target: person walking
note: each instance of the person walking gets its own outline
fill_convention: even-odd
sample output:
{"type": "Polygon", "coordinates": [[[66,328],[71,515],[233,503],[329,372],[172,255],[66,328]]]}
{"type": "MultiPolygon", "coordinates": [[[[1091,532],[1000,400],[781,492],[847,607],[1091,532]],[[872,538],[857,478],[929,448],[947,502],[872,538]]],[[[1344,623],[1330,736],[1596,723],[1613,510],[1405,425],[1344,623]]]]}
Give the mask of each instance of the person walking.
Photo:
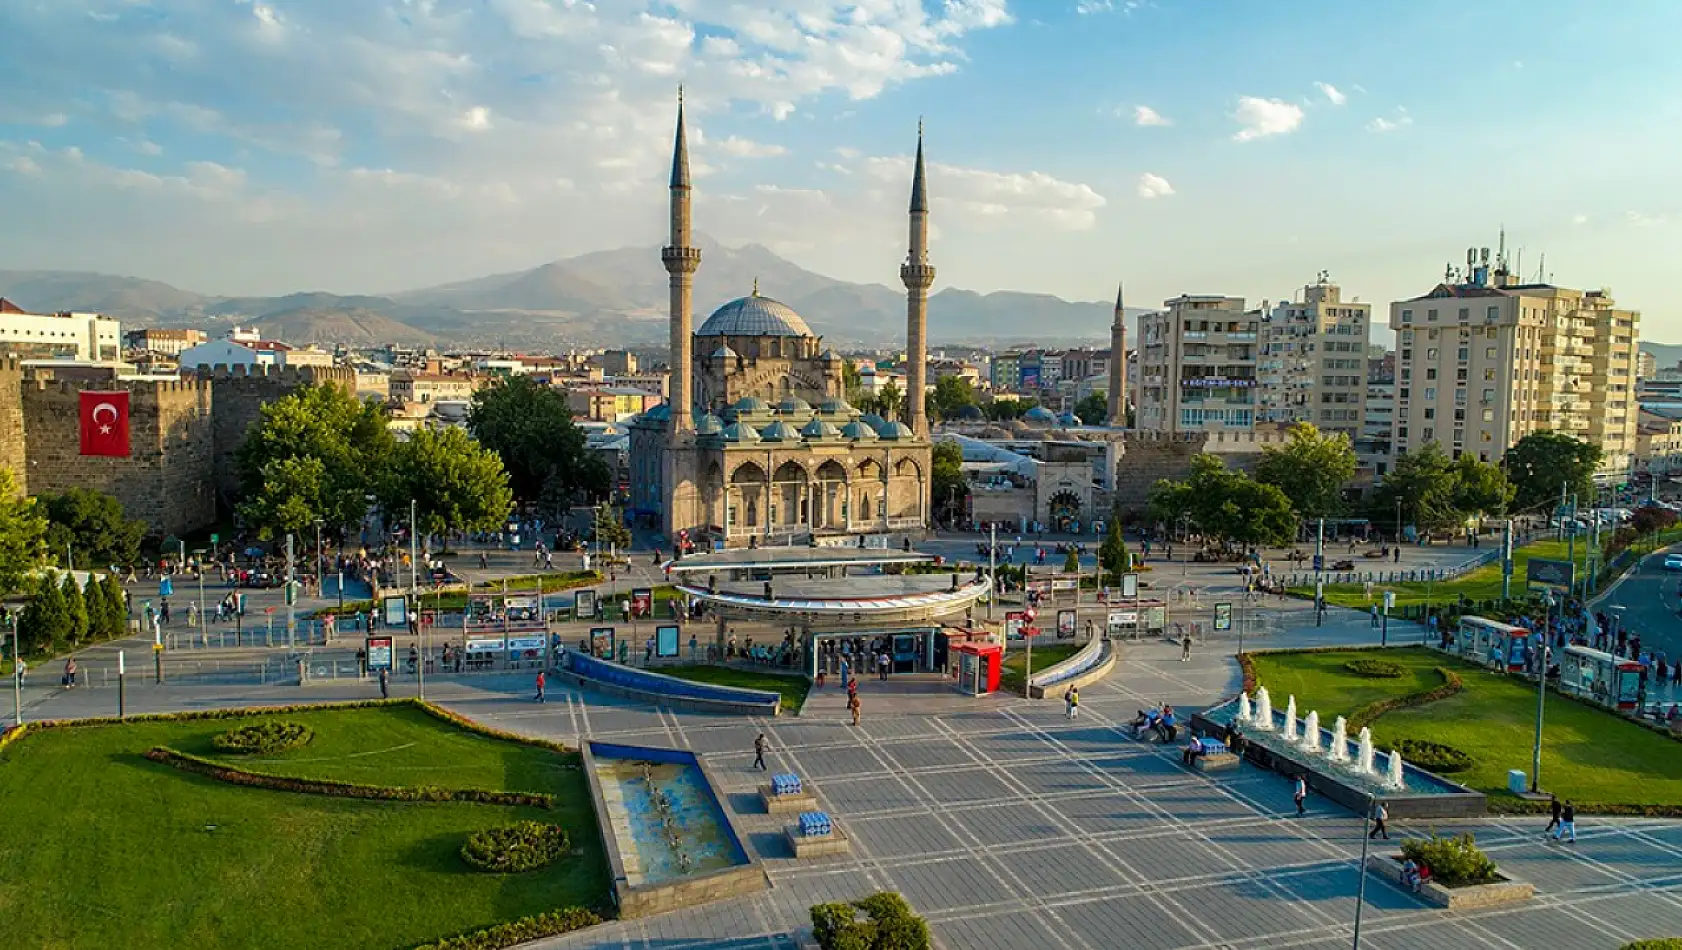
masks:
{"type": "Polygon", "coordinates": [[[379,672],[378,681],[382,699],[389,699],[389,675],[388,670],[382,668],[379,672]]]}
{"type": "Polygon", "coordinates": [[[76,685],[77,665],[74,657],[71,657],[66,660],[64,671],[63,684],[64,688],[72,688],[76,685]]]}
{"type": "Polygon", "coordinates": [[[546,704],[546,673],[540,669],[536,676],[536,692],[534,701],[540,704],[546,704]]]}
{"type": "Polygon", "coordinates": [[[1381,837],[1385,840],[1389,840],[1386,824],[1388,813],[1386,805],[1382,802],[1378,802],[1374,812],[1375,823],[1368,836],[1369,840],[1381,837]]]}
{"type": "Polygon", "coordinates": [[[1562,813],[1562,804],[1556,795],[1550,795],[1550,820],[1544,830],[1545,837],[1558,828],[1561,823],[1562,813]]]}
{"type": "Polygon", "coordinates": [[[1066,706],[1066,719],[1073,720],[1078,716],[1079,698],[1078,690],[1073,685],[1066,690],[1064,698],[1066,706]]]}
{"type": "Polygon", "coordinates": [[[1379,605],[1373,604],[1370,609],[1371,629],[1377,629],[1381,627],[1379,605]]]}
{"type": "Polygon", "coordinates": [[[768,747],[768,741],[766,735],[761,731],[754,741],[755,759],[753,767],[763,771],[768,769],[765,760],[765,753],[768,747]]]}
{"type": "Polygon", "coordinates": [[[1301,816],[1305,815],[1305,809],[1304,804],[1307,793],[1307,789],[1305,778],[1299,774],[1295,780],[1293,791],[1293,798],[1297,811],[1297,815],[1301,816]]]}
{"type": "Polygon", "coordinates": [[[848,660],[844,656],[840,664],[839,669],[842,685],[851,688],[852,682],[850,674],[850,668],[848,660]]]}
{"type": "Polygon", "coordinates": [[[859,725],[861,708],[859,698],[857,692],[852,692],[849,696],[847,707],[850,712],[852,725],[856,727],[859,725]]]}
{"type": "Polygon", "coordinates": [[[1562,806],[1560,823],[1553,835],[1553,840],[1562,840],[1563,836],[1569,835],[1569,843],[1575,843],[1575,811],[1574,804],[1568,799],[1562,806]]]}
{"type": "Polygon", "coordinates": [[[1189,634],[1183,637],[1181,644],[1182,649],[1181,662],[1188,662],[1191,657],[1192,645],[1192,640],[1189,634]]]}

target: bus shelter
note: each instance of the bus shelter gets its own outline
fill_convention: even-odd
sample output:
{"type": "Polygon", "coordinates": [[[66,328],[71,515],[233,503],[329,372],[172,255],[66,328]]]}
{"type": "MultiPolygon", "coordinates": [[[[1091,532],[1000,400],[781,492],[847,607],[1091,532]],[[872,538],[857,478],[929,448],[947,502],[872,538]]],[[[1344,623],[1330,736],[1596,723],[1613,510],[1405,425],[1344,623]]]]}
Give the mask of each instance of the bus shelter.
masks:
{"type": "Polygon", "coordinates": [[[1167,629],[1167,605],[1165,601],[1154,599],[1138,599],[1109,604],[1107,608],[1105,634],[1108,639],[1127,639],[1136,640],[1142,637],[1161,637],[1167,629]]]}
{"type": "Polygon", "coordinates": [[[470,596],[463,615],[463,667],[475,671],[534,669],[544,667],[548,646],[547,628],[540,597],[535,594],[486,594],[470,596]]]}

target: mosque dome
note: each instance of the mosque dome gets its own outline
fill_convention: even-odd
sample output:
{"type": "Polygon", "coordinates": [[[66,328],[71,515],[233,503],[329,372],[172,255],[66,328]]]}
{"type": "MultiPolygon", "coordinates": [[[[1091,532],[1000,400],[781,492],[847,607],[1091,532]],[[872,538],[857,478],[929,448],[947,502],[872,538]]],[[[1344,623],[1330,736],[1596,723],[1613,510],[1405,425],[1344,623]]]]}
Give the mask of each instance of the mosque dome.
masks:
{"type": "Polygon", "coordinates": [[[1064,412],[1057,417],[1060,425],[1067,427],[1079,426],[1082,424],[1078,417],[1071,412],[1064,412]]]}
{"type": "Polygon", "coordinates": [[[756,396],[748,396],[739,400],[730,407],[732,412],[738,415],[751,414],[763,414],[771,412],[771,407],[762,399],[756,396]]]}
{"type": "Polygon", "coordinates": [[[846,424],[840,429],[842,437],[855,442],[872,442],[877,441],[879,437],[875,429],[861,419],[856,419],[846,424]]]}
{"type": "Polygon", "coordinates": [[[739,443],[755,443],[761,440],[758,432],[752,426],[738,422],[725,427],[720,435],[725,442],[739,443]]]}
{"type": "Polygon", "coordinates": [[[821,418],[814,418],[800,430],[801,437],[809,441],[828,441],[840,438],[840,432],[834,425],[821,418]]]}
{"type": "Polygon", "coordinates": [[[759,296],[756,285],[754,294],[727,302],[714,311],[694,334],[699,337],[739,336],[744,337],[811,337],[815,336],[806,323],[792,308],[771,298],[759,296]]]}
{"type": "Polygon", "coordinates": [[[865,413],[859,419],[874,430],[880,430],[886,423],[883,417],[874,413],[865,413]]]}
{"type": "Polygon", "coordinates": [[[761,438],[765,441],[788,443],[792,443],[801,441],[800,433],[795,427],[786,422],[780,420],[765,427],[761,432],[761,438]]]}
{"type": "Polygon", "coordinates": [[[799,397],[790,395],[783,398],[775,407],[778,412],[785,415],[810,413],[812,409],[811,405],[799,397]]]}
{"type": "Polygon", "coordinates": [[[850,419],[857,415],[857,411],[843,399],[837,398],[831,398],[823,401],[816,410],[821,415],[827,417],[844,417],[850,419]]]}
{"type": "Polygon", "coordinates": [[[961,407],[955,414],[955,420],[968,422],[975,421],[981,421],[985,419],[985,415],[979,406],[971,404],[961,407]]]}
{"type": "Polygon", "coordinates": [[[914,439],[914,434],[910,428],[904,424],[896,421],[884,424],[878,431],[881,439],[899,441],[914,439]]]}
{"type": "Polygon", "coordinates": [[[697,435],[706,436],[718,435],[723,431],[723,421],[713,414],[709,413],[702,416],[698,421],[696,431],[697,435]]]}
{"type": "Polygon", "coordinates": [[[1042,406],[1035,406],[1023,414],[1022,419],[1025,423],[1034,426],[1054,426],[1058,422],[1056,415],[1049,410],[1042,406]]]}
{"type": "Polygon", "coordinates": [[[644,412],[641,417],[642,420],[648,422],[662,422],[670,420],[671,409],[669,403],[663,402],[644,412]]]}

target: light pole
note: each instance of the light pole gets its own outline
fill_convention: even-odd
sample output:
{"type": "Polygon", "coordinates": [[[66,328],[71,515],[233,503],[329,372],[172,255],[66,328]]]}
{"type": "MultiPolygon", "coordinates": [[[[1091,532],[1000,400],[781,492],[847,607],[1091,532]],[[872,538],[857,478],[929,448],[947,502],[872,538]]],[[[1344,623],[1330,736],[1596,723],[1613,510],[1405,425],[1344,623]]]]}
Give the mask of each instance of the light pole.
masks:
{"type": "Polygon", "coordinates": [[[999,595],[999,588],[996,576],[996,563],[997,529],[996,523],[991,523],[990,528],[989,559],[989,578],[991,586],[988,602],[988,621],[994,620],[994,604],[999,595]]]}
{"type": "Polygon", "coordinates": [[[21,726],[23,722],[22,716],[21,693],[23,664],[20,653],[19,632],[14,625],[11,638],[13,659],[14,724],[21,726]]]}
{"type": "Polygon", "coordinates": [[[1541,764],[1542,735],[1544,716],[1546,675],[1547,667],[1546,659],[1550,634],[1554,596],[1550,592],[1544,595],[1545,615],[1541,648],[1539,652],[1540,661],[1538,675],[1538,686],[1532,774],[1531,779],[1531,793],[1540,794],[1539,776],[1541,764]]]}
{"type": "Polygon", "coordinates": [[[197,571],[198,587],[198,623],[205,647],[209,648],[209,635],[207,617],[205,611],[204,575],[204,565],[202,559],[197,571]]]}
{"type": "Polygon", "coordinates": [[[324,590],[325,577],[324,572],[324,560],[322,544],[322,534],[323,520],[318,518],[314,522],[316,530],[316,557],[317,567],[316,578],[318,597],[324,590]]]}
{"type": "Polygon", "coordinates": [[[293,534],[289,533],[285,536],[285,554],[286,562],[285,585],[285,598],[287,610],[286,623],[287,638],[289,649],[295,649],[295,558],[293,534]]]}
{"type": "Polygon", "coordinates": [[[1368,792],[1363,824],[1363,840],[1361,857],[1358,869],[1358,890],[1353,933],[1352,950],[1359,950],[1361,938],[1361,927],[1367,871],[1368,850],[1371,838],[1370,824],[1375,811],[1375,797],[1368,792]]]}
{"type": "Polygon", "coordinates": [[[124,652],[118,651],[118,700],[119,706],[118,713],[120,719],[125,717],[126,711],[126,662],[124,652]]]}

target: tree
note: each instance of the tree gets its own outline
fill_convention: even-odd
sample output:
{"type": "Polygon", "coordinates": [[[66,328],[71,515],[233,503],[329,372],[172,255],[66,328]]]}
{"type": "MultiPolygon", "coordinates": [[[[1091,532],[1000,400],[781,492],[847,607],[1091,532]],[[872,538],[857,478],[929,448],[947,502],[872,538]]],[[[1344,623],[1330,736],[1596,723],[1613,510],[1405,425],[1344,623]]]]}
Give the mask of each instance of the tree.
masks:
{"type": "Polygon", "coordinates": [[[1288,497],[1295,512],[1301,519],[1317,519],[1335,515],[1343,509],[1343,489],[1354,476],[1356,469],[1356,458],[1348,436],[1342,433],[1323,434],[1311,423],[1296,423],[1290,427],[1287,442],[1282,446],[1266,446],[1256,467],[1256,480],[1279,488],[1288,497]]]}
{"type": "Polygon", "coordinates": [[[1038,406],[1038,401],[1034,399],[1003,399],[995,398],[984,406],[984,412],[990,420],[999,421],[1009,421],[1019,418],[1029,410],[1038,406]]]}
{"type": "MultiPolygon", "coordinates": [[[[318,518],[337,529],[359,522],[366,513],[368,493],[378,484],[395,451],[396,441],[387,428],[384,411],[376,405],[362,403],[346,389],[326,384],[305,386],[265,406],[235,454],[241,479],[242,499],[240,513],[265,538],[287,530],[268,519],[278,510],[262,502],[269,478],[279,474],[269,466],[280,459],[315,458],[321,465],[321,486],[318,498],[296,495],[294,504],[308,504],[315,508],[303,522],[311,523],[318,518]]],[[[287,474],[295,478],[300,470],[295,467],[287,474]]]]}
{"type": "Polygon", "coordinates": [[[19,632],[34,653],[49,653],[68,643],[73,628],[70,614],[58,581],[50,572],[45,572],[37,579],[35,592],[26,604],[19,620],[19,632]]]}
{"type": "Polygon", "coordinates": [[[1062,572],[1070,574],[1078,574],[1080,570],[1079,556],[1075,549],[1071,547],[1066,554],[1062,572]]]}
{"type": "Polygon", "coordinates": [[[600,546],[622,549],[629,547],[632,540],[631,533],[625,524],[623,516],[620,510],[604,503],[597,506],[594,515],[594,531],[596,540],[600,546]]]}
{"type": "Polygon", "coordinates": [[[54,558],[68,550],[72,552],[75,563],[88,567],[132,564],[138,560],[140,544],[146,529],[145,521],[127,518],[121,504],[115,497],[92,489],[74,487],[61,494],[44,494],[37,497],[37,504],[47,520],[46,543],[49,552],[54,558]]]}
{"type": "Polygon", "coordinates": [[[411,502],[415,502],[418,525],[425,536],[458,531],[491,530],[501,526],[514,505],[507,474],[498,455],[477,443],[464,430],[451,426],[437,430],[419,429],[398,446],[379,493],[382,508],[396,516],[408,510],[411,502]]]}
{"type": "Polygon", "coordinates": [[[871,398],[871,394],[864,390],[862,376],[858,368],[852,360],[845,360],[842,365],[844,390],[846,400],[855,407],[860,407],[871,398]]]}
{"type": "Polygon", "coordinates": [[[325,463],[319,458],[311,456],[290,456],[271,460],[261,470],[261,489],[240,506],[240,514],[248,523],[259,526],[264,537],[305,534],[317,518],[331,506],[329,479],[325,463]]]}
{"type": "Polygon", "coordinates": [[[88,626],[87,639],[96,641],[109,639],[121,632],[121,624],[115,621],[116,612],[109,598],[106,586],[100,576],[90,574],[88,581],[82,591],[88,617],[88,626]]]}
{"type": "Polygon", "coordinates": [[[1439,533],[1457,527],[1465,518],[1456,498],[1457,482],[1451,462],[1437,442],[1427,442],[1416,450],[1399,455],[1391,469],[1373,492],[1370,513],[1375,523],[1388,524],[1394,519],[1398,499],[1401,504],[1403,522],[1413,524],[1424,533],[1439,533]]]}
{"type": "Polygon", "coordinates": [[[1076,403],[1072,411],[1086,426],[1097,426],[1105,424],[1108,420],[1108,405],[1105,391],[1093,391],[1076,403]]]}
{"type": "Polygon", "coordinates": [[[611,474],[605,462],[587,447],[584,433],[574,422],[564,392],[523,375],[506,377],[474,393],[466,425],[478,442],[501,458],[515,498],[558,513],[576,503],[593,501],[605,496],[611,488],[611,474]]]}
{"type": "Polygon", "coordinates": [[[1111,512],[1107,528],[1106,536],[1100,547],[1098,556],[1101,569],[1114,577],[1119,585],[1119,578],[1131,568],[1131,557],[1126,547],[1123,535],[1119,507],[1111,512]]]}
{"type": "Polygon", "coordinates": [[[0,469],[0,594],[18,590],[31,572],[42,563],[44,551],[44,540],[47,524],[36,501],[19,495],[13,473],[6,469],[0,469]]]}
{"type": "Polygon", "coordinates": [[[878,411],[883,418],[891,421],[901,418],[904,402],[904,392],[891,380],[881,387],[876,397],[878,411]]]}
{"type": "Polygon", "coordinates": [[[71,571],[65,571],[61,584],[61,591],[69,620],[68,639],[71,644],[80,643],[88,637],[90,626],[90,620],[87,603],[80,585],[71,571]]]}
{"type": "Polygon", "coordinates": [[[944,419],[954,418],[960,410],[967,406],[976,405],[977,398],[970,380],[960,376],[946,376],[937,381],[929,407],[937,418],[944,419]]]}
{"type": "Polygon", "coordinates": [[[1593,476],[1602,459],[1602,450],[1597,446],[1560,432],[1542,431],[1529,434],[1508,449],[1503,459],[1508,478],[1515,490],[1514,505],[1517,510],[1536,513],[1552,511],[1560,498],[1561,487],[1583,498],[1593,498],[1593,476]]]}
{"type": "Polygon", "coordinates": [[[1676,524],[1679,518],[1676,512],[1657,505],[1647,505],[1633,511],[1629,524],[1639,535],[1643,535],[1667,529],[1676,524]]]}
{"type": "MultiPolygon", "coordinates": [[[[955,441],[937,441],[933,447],[931,490],[934,503],[937,507],[957,508],[961,511],[962,499],[966,494],[965,478],[962,471],[962,449],[955,441]]],[[[952,511],[951,516],[956,517],[957,511],[952,511]]]]}
{"type": "Polygon", "coordinates": [[[1259,482],[1240,472],[1228,470],[1221,458],[1205,453],[1193,457],[1191,475],[1183,481],[1160,480],[1150,491],[1149,507],[1152,516],[1170,523],[1186,520],[1191,526],[1212,539],[1248,546],[1283,543],[1294,535],[1297,523],[1289,498],[1276,486],[1259,482]]]}
{"type": "Polygon", "coordinates": [[[1453,507],[1465,516],[1475,518],[1498,517],[1504,514],[1513,497],[1513,487],[1509,484],[1506,473],[1497,464],[1481,461],[1470,452],[1465,452],[1452,464],[1451,473],[1454,479],[1453,507]]]}
{"type": "Polygon", "coordinates": [[[108,612],[107,617],[109,626],[107,636],[114,638],[125,635],[128,629],[128,597],[117,575],[113,573],[103,579],[104,597],[108,612]]]}

